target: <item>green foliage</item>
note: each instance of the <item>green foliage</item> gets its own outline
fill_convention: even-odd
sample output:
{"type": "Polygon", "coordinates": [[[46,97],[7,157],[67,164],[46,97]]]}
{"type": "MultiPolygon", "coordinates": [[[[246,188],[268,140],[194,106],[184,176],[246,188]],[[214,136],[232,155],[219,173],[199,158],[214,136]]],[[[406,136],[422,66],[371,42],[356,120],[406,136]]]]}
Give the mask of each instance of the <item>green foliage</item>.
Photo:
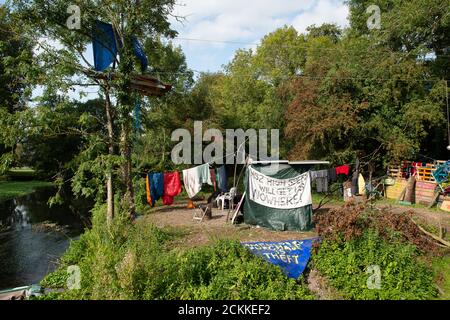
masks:
{"type": "Polygon", "coordinates": [[[10,113],[13,113],[24,109],[26,105],[26,101],[29,97],[30,93],[30,86],[27,82],[27,76],[33,55],[32,50],[33,44],[23,31],[15,28],[14,22],[8,9],[4,4],[0,4],[0,96],[0,108],[10,113]]]}
{"type": "Polygon", "coordinates": [[[329,279],[329,283],[348,299],[391,299],[395,300],[412,299],[430,299],[437,296],[437,291],[433,283],[433,273],[423,264],[417,260],[417,253],[414,246],[397,242],[388,242],[372,231],[366,231],[361,237],[344,242],[326,240],[321,243],[317,253],[313,255],[313,263],[320,273],[329,279]],[[373,265],[379,266],[381,271],[381,289],[368,289],[367,280],[371,274],[366,273],[368,268],[373,265]]]}
{"type": "Polygon", "coordinates": [[[89,230],[78,240],[72,242],[70,248],[62,258],[60,267],[55,275],[48,276],[43,283],[47,285],[61,285],[64,278],[61,270],[70,265],[78,265],[81,270],[81,290],[71,290],[55,297],[61,299],[239,299],[313,299],[302,280],[298,283],[286,277],[278,267],[272,265],[257,257],[241,246],[239,242],[222,241],[210,246],[182,251],[170,248],[170,240],[181,234],[161,230],[153,226],[142,223],[132,224],[122,215],[118,216],[109,229],[105,223],[105,207],[99,207],[93,211],[93,228],[89,230]]]}
{"type": "Polygon", "coordinates": [[[24,196],[35,191],[36,189],[46,187],[50,187],[54,185],[50,182],[40,181],[0,181],[0,202],[12,199],[18,197],[24,196]]]}
{"type": "Polygon", "coordinates": [[[447,255],[440,257],[435,258],[432,263],[432,267],[435,277],[436,282],[439,289],[440,293],[438,298],[444,300],[450,300],[450,256],[447,252],[447,255]]]}
{"type": "Polygon", "coordinates": [[[44,288],[51,288],[58,289],[65,288],[69,277],[69,273],[67,272],[66,268],[60,268],[55,271],[51,273],[48,274],[45,278],[41,280],[40,285],[44,288]]]}
{"type": "Polygon", "coordinates": [[[179,280],[177,285],[173,285],[169,291],[161,298],[174,299],[236,299],[264,300],[279,299],[312,299],[313,297],[305,287],[302,279],[299,285],[293,280],[286,277],[279,268],[266,262],[261,258],[256,257],[242,246],[239,242],[222,241],[211,247],[200,248],[179,255],[175,261],[178,271],[172,271],[174,277],[178,273],[179,280]]]}

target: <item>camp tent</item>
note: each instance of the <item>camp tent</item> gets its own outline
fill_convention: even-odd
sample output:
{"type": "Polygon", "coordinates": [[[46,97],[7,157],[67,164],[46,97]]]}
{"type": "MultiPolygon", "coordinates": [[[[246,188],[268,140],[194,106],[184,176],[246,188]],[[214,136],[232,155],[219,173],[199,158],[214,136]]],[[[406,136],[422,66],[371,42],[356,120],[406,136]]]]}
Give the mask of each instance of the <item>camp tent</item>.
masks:
{"type": "Polygon", "coordinates": [[[308,171],[318,165],[328,165],[330,162],[322,161],[292,161],[280,160],[278,161],[260,161],[253,162],[247,167],[244,181],[246,192],[246,196],[244,206],[244,219],[245,223],[282,231],[294,230],[299,231],[306,231],[312,229],[312,217],[311,186],[308,171]],[[289,200],[299,196],[303,199],[298,198],[299,201],[290,202],[289,200]],[[289,185],[294,188],[289,189],[289,185]]]}

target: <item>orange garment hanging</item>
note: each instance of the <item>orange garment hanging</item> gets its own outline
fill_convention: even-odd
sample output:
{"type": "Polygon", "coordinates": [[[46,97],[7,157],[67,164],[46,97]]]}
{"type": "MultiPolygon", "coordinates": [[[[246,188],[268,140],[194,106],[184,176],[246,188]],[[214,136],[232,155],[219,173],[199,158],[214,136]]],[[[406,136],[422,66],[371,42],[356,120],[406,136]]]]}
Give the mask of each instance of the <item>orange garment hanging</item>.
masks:
{"type": "Polygon", "coordinates": [[[146,175],[146,189],[147,203],[151,206],[152,206],[152,202],[150,190],[150,187],[148,175],[146,175]]]}

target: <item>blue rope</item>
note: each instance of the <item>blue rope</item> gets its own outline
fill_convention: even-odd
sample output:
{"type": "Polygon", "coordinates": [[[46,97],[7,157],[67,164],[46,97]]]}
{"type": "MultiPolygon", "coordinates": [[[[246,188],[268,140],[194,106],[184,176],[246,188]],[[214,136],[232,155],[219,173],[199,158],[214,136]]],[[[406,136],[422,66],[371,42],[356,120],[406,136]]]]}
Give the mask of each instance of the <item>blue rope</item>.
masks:
{"type": "Polygon", "coordinates": [[[141,102],[140,98],[136,98],[135,106],[134,111],[134,123],[135,131],[138,132],[141,128],[141,102]]]}

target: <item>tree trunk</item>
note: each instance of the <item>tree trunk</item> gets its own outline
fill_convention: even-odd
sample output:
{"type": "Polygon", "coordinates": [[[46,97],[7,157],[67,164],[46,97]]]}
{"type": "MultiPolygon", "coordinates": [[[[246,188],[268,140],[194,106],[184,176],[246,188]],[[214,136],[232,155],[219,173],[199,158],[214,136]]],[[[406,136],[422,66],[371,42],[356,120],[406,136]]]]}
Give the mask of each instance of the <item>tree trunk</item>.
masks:
{"type": "Polygon", "coordinates": [[[129,214],[131,219],[134,217],[136,210],[134,195],[134,191],[132,177],[132,165],[131,152],[130,129],[129,125],[126,124],[122,126],[122,135],[121,142],[122,146],[121,151],[122,155],[125,160],[123,167],[123,179],[125,186],[126,190],[124,198],[124,203],[129,214]]]}
{"type": "MultiPolygon", "coordinates": [[[[107,84],[105,91],[105,95],[106,103],[105,103],[107,123],[108,139],[108,153],[111,157],[115,154],[114,145],[114,138],[113,119],[112,108],[109,93],[109,88],[107,84]]],[[[110,225],[114,217],[115,212],[114,207],[114,196],[113,173],[113,167],[109,167],[107,174],[107,221],[110,225]]]]}

